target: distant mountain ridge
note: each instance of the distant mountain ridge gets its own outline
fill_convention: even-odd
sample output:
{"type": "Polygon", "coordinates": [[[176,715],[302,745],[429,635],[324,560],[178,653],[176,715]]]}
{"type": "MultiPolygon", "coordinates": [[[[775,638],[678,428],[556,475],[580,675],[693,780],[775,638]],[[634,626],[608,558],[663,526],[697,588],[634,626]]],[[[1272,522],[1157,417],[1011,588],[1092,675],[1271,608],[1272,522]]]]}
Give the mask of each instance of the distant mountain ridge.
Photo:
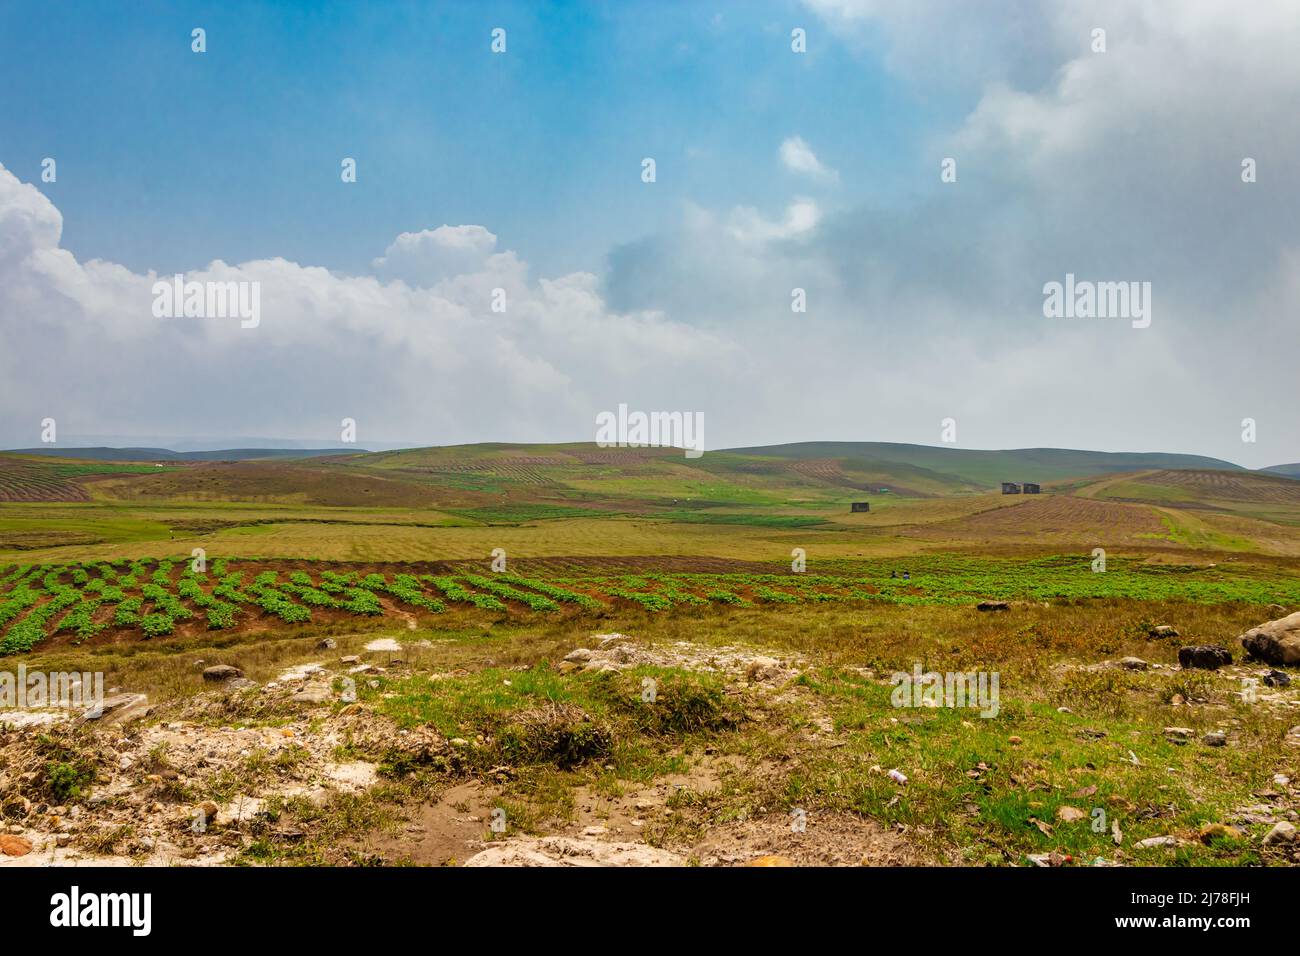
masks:
{"type": "Polygon", "coordinates": [[[306,458],[369,453],[366,449],[301,449],[251,448],[180,452],[159,448],[122,448],[104,447],[72,448],[46,447],[6,450],[6,454],[40,456],[100,461],[239,461],[306,458]]]}
{"type": "Polygon", "coordinates": [[[789,443],[781,445],[728,449],[729,453],[766,457],[831,459],[881,464],[893,462],[953,476],[982,485],[994,486],[1003,481],[1043,482],[1101,474],[1139,471],[1148,469],[1246,471],[1242,466],[1225,460],[1205,456],[1165,453],[1102,452],[1070,449],[1038,448],[999,450],[983,450],[883,442],[828,442],[789,443]]]}
{"type": "MultiPolygon", "coordinates": [[[[842,468],[844,478],[865,487],[893,485],[957,492],[996,487],[1002,482],[1049,482],[1146,471],[1209,471],[1253,473],[1236,463],[1208,456],[1155,452],[1107,452],[1059,448],[977,449],[885,442],[815,441],[712,450],[694,464],[707,471],[737,469],[744,471],[762,470],[765,463],[787,462],[812,475],[817,469],[842,468]]],[[[532,457],[561,455],[577,466],[586,454],[609,454],[588,443],[555,443],[551,444],[495,442],[475,444],[372,451],[358,448],[277,448],[255,447],[184,451],[155,447],[41,447],[11,450],[8,454],[113,462],[216,462],[283,461],[318,458],[346,458],[351,465],[383,467],[407,465],[427,466],[447,458],[463,461],[484,461],[515,456],[532,457]]],[[[1273,466],[1254,473],[1300,479],[1299,463],[1273,466]]],[[[672,456],[668,449],[646,450],[672,456]]]]}

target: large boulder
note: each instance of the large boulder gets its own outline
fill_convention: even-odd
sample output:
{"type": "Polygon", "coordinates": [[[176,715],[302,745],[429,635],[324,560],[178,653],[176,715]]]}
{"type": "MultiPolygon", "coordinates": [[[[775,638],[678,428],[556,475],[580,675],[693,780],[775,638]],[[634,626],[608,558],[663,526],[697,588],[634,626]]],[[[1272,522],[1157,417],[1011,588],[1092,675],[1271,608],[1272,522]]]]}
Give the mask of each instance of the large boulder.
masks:
{"type": "Polygon", "coordinates": [[[1218,645],[1198,645],[1181,647],[1178,653],[1178,659],[1181,667],[1214,670],[1232,663],[1232,655],[1226,648],[1218,645]]]}
{"type": "Polygon", "coordinates": [[[202,675],[203,679],[208,682],[220,683],[230,681],[243,676],[243,672],[236,666],[222,664],[208,667],[203,670],[202,675]]]}
{"type": "Polygon", "coordinates": [[[95,720],[106,719],[106,722],[123,722],[136,717],[144,716],[148,709],[148,699],[145,694],[133,693],[123,693],[106,697],[95,706],[85,712],[83,716],[85,720],[95,720]]]}
{"type": "Polygon", "coordinates": [[[1250,657],[1275,665],[1286,666],[1300,665],[1300,611],[1250,629],[1240,636],[1241,643],[1250,657]]]}

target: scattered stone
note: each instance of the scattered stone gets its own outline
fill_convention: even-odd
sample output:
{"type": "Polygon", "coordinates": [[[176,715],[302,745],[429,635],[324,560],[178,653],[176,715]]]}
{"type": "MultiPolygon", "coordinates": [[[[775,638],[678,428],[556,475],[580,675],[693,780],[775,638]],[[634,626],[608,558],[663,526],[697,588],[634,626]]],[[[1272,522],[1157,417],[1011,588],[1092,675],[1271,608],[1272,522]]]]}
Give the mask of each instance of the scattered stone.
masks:
{"type": "Polygon", "coordinates": [[[1276,824],[1263,839],[1264,845],[1290,844],[1296,840],[1296,827],[1291,823],[1283,821],[1276,824]]]}
{"type": "Polygon", "coordinates": [[[1221,667],[1232,663],[1232,656],[1228,649],[1219,645],[1198,645],[1181,647],[1178,653],[1178,658],[1180,666],[1186,669],[1199,669],[1216,670],[1221,667]]]}
{"type": "Polygon", "coordinates": [[[218,827],[227,827],[253,820],[257,815],[263,812],[266,802],[262,799],[240,795],[219,810],[213,821],[218,827]]]}
{"type": "Polygon", "coordinates": [[[1177,838],[1170,836],[1158,836],[1144,839],[1134,844],[1134,848],[1143,849],[1179,845],[1177,838]]]}
{"type": "Polygon", "coordinates": [[[1148,669],[1150,665],[1147,661],[1137,657],[1130,656],[1119,659],[1118,663],[1123,669],[1137,671],[1144,671],[1148,669]]]}
{"type": "Polygon", "coordinates": [[[337,648],[337,642],[335,639],[327,637],[319,641],[316,646],[318,650],[329,650],[337,648]]]}
{"type": "Polygon", "coordinates": [[[289,698],[294,703],[319,704],[328,702],[334,697],[328,684],[320,683],[309,683],[289,698]]]}
{"type": "Polygon", "coordinates": [[[1211,731],[1204,735],[1202,739],[1202,743],[1211,747],[1222,747],[1227,745],[1227,737],[1225,732],[1221,731],[1211,731]]]}
{"type": "Polygon", "coordinates": [[[1008,738],[1008,742],[1013,746],[1018,746],[1024,742],[1020,736],[1013,735],[1008,738]]]}
{"type": "Polygon", "coordinates": [[[31,852],[33,847],[31,841],[24,837],[11,835],[0,835],[0,853],[7,856],[18,857],[24,856],[31,852]]]}
{"type": "Polygon", "coordinates": [[[1169,741],[1180,745],[1185,743],[1193,737],[1195,733],[1194,729],[1182,727],[1174,727],[1165,727],[1163,733],[1169,741]]]}
{"type": "Polygon", "coordinates": [[[1272,826],[1278,822],[1277,817],[1271,812],[1272,808],[1266,805],[1260,805],[1255,807],[1236,808],[1231,822],[1235,825],[1267,825],[1272,826]]]}
{"type": "Polygon", "coordinates": [[[1010,611],[1010,606],[1007,601],[995,600],[987,600],[977,603],[977,610],[984,612],[999,611],[1010,611]]]}
{"type": "Polygon", "coordinates": [[[745,674],[748,681],[758,683],[772,683],[783,682],[794,675],[794,671],[787,669],[780,660],[770,657],[760,656],[752,659],[748,664],[745,674]]]}
{"type": "Polygon", "coordinates": [[[320,673],[323,669],[321,664],[312,662],[293,666],[281,673],[277,678],[278,683],[299,683],[305,681],[314,674],[320,673]]]}
{"type": "Polygon", "coordinates": [[[1240,636],[1240,641],[1249,656],[1277,666],[1291,666],[1300,665],[1300,611],[1250,629],[1240,636]]]}
{"type": "Polygon", "coordinates": [[[1262,681],[1265,685],[1273,687],[1288,687],[1291,683],[1291,677],[1286,672],[1275,670],[1270,670],[1262,677],[1262,681]]]}
{"type": "Polygon", "coordinates": [[[1082,810],[1078,808],[1070,806],[1061,806],[1057,808],[1056,815],[1058,820],[1064,823],[1076,822],[1087,818],[1087,814],[1082,810]]]}
{"type": "Polygon", "coordinates": [[[607,866],[684,866],[688,862],[685,858],[676,854],[642,844],[606,842],[598,839],[583,839],[563,837],[545,837],[541,838],[518,838],[494,845],[469,858],[464,865],[470,867],[505,866],[540,867],[565,866],[599,867],[607,866]]]}
{"type": "Polygon", "coordinates": [[[59,723],[70,719],[71,715],[65,711],[8,710],[0,712],[0,724],[6,725],[12,729],[27,727],[48,726],[59,723]]]}
{"type": "Polygon", "coordinates": [[[393,638],[381,638],[371,641],[365,645],[365,650],[372,652],[387,652],[392,653],[399,652],[403,649],[401,644],[393,638]]]}
{"type": "Polygon", "coordinates": [[[358,655],[348,655],[340,658],[340,663],[345,664],[355,664],[359,663],[360,659],[358,655]]]}
{"type": "Polygon", "coordinates": [[[1179,631],[1171,625],[1155,625],[1149,629],[1148,636],[1154,638],[1172,638],[1181,636],[1179,631]]]}
{"type": "Polygon", "coordinates": [[[243,672],[238,668],[231,665],[222,664],[208,667],[203,670],[202,676],[205,681],[212,682],[224,682],[236,678],[243,677],[243,672]]]}
{"type": "Polygon", "coordinates": [[[1290,778],[1286,775],[1280,773],[1275,775],[1272,779],[1273,785],[1284,788],[1288,786],[1290,782],[1290,778]]]}

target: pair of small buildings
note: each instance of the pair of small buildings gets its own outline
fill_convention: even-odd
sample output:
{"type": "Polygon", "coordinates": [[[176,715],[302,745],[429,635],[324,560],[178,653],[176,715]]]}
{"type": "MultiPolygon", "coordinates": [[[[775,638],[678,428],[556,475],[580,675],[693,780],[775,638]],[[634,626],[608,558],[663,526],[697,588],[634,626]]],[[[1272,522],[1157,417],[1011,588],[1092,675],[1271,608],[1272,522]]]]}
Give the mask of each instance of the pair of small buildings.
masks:
{"type": "Polygon", "coordinates": [[[1006,495],[1013,494],[1021,494],[1023,489],[1024,494],[1040,494],[1040,485],[1036,483],[1025,482],[1023,484],[1011,482],[1001,482],[1001,488],[1002,494],[1006,495]]]}

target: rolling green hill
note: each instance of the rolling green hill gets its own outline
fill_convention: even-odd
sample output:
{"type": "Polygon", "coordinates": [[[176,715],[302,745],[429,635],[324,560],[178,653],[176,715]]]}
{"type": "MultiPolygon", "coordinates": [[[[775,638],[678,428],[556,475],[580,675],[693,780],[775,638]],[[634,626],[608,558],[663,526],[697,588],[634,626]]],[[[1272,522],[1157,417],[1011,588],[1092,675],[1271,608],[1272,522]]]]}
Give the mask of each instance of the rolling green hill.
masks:
{"type": "MultiPolygon", "coordinates": [[[[752,510],[775,514],[788,510],[838,512],[851,500],[933,499],[993,492],[1002,481],[1052,483],[1064,493],[1105,476],[1161,473],[1157,491],[1138,489],[1129,498],[1171,500],[1200,497],[1234,485],[1221,477],[1189,487],[1177,476],[1192,473],[1250,476],[1290,484],[1290,478],[1246,470],[1220,459],[1164,453],[1111,453],[1062,449],[975,450],[893,443],[809,442],[713,451],[695,459],[671,448],[601,448],[593,443],[529,444],[491,443],[370,452],[240,449],[179,454],[162,449],[86,449],[84,461],[0,453],[0,499],[15,501],[83,501],[87,499],[145,501],[219,500],[309,505],[430,508],[460,511],[531,506],[557,515],[573,508],[641,514],[752,510]]],[[[1252,500],[1290,499],[1277,489],[1251,490],[1252,500]]]]}
{"type": "Polygon", "coordinates": [[[1101,474],[1129,472],[1151,469],[1246,470],[1230,462],[1202,456],[1162,453],[1115,453],[1066,449],[1038,448],[1006,450],[980,450],[881,442],[802,442],[790,444],[726,450],[731,454],[777,458],[825,458],[862,463],[885,469],[894,464],[925,470],[987,488],[994,488],[1002,481],[1022,481],[1043,482],[1101,474]]]}

